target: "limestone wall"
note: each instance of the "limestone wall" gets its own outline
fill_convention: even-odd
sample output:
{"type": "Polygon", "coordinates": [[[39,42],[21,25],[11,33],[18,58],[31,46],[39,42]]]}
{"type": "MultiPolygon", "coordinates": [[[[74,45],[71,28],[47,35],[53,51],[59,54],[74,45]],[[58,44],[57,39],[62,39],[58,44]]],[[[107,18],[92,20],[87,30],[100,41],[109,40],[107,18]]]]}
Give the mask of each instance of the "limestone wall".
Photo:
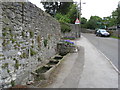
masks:
{"type": "Polygon", "coordinates": [[[71,31],[69,32],[62,33],[62,36],[65,37],[71,37],[78,38],[79,37],[80,29],[79,25],[75,24],[70,24],[71,31]]]}
{"type": "Polygon", "coordinates": [[[0,6],[2,13],[0,21],[0,25],[2,29],[0,29],[0,75],[0,87],[9,87],[14,84],[24,84],[30,79],[32,79],[30,73],[37,67],[41,65],[46,62],[51,57],[56,54],[56,44],[59,42],[61,34],[60,31],[60,26],[58,22],[50,16],[44,12],[42,10],[31,3],[29,2],[18,2],[20,3],[14,2],[2,2],[0,6]]]}

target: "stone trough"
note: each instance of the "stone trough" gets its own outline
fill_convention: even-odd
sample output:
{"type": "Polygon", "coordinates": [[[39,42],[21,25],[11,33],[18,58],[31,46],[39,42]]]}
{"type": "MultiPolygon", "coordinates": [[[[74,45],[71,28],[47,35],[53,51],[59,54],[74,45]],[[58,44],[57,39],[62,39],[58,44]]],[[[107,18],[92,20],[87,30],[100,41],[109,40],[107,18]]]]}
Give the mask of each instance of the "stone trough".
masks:
{"type": "Polygon", "coordinates": [[[59,55],[56,56],[52,59],[57,60],[61,60],[63,57],[59,55]]]}
{"type": "Polygon", "coordinates": [[[56,56],[52,57],[50,61],[45,65],[41,67],[40,67],[31,73],[35,76],[36,80],[38,78],[41,80],[48,80],[51,74],[60,63],[63,59],[63,56],[58,55],[54,55],[56,56]]]}
{"type": "Polygon", "coordinates": [[[65,61],[65,59],[70,52],[71,53],[76,53],[78,50],[79,49],[75,46],[70,46],[72,47],[69,52],[69,53],[68,53],[63,55],[59,54],[54,56],[50,58],[49,62],[43,66],[38,68],[34,71],[32,73],[36,82],[37,80],[39,84],[38,86],[44,85],[45,84],[50,80],[50,78],[53,74],[56,69],[57,68],[58,68],[60,64],[61,64],[64,59],[65,61]]]}

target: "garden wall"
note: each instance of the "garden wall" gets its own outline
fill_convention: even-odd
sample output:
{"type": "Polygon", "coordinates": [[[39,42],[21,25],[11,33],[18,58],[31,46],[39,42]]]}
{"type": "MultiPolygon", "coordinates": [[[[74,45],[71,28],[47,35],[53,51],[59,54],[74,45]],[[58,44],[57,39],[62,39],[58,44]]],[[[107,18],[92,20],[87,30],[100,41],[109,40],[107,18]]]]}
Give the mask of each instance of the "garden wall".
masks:
{"type": "Polygon", "coordinates": [[[74,24],[70,24],[71,31],[69,32],[62,33],[62,36],[65,37],[71,37],[78,38],[79,37],[79,33],[80,29],[79,25],[74,24]]]}
{"type": "Polygon", "coordinates": [[[31,74],[29,74],[39,66],[47,62],[49,58],[56,54],[56,46],[60,39],[61,38],[60,27],[59,23],[54,19],[39,8],[31,3],[29,2],[6,2],[2,2],[0,6],[0,13],[2,10],[2,12],[0,16],[1,17],[0,22],[1,25],[0,25],[2,29],[0,29],[0,75],[0,88],[3,87],[10,87],[11,85],[18,84],[25,84],[27,81],[32,79],[31,74]]]}
{"type": "Polygon", "coordinates": [[[118,29],[116,30],[106,30],[112,35],[110,36],[120,37],[120,34],[118,29]]]}

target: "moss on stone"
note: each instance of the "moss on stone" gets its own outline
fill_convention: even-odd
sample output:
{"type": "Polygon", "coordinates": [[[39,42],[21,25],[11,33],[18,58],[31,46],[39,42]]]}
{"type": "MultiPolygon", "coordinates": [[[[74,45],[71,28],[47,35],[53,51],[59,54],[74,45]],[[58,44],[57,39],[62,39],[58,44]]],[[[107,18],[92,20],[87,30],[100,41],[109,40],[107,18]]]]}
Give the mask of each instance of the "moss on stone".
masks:
{"type": "Polygon", "coordinates": [[[7,32],[5,32],[1,34],[5,37],[6,35],[7,37],[7,32]]]}
{"type": "Polygon", "coordinates": [[[17,61],[16,59],[14,67],[17,69],[19,69],[19,65],[20,66],[18,59],[17,61]]]}
{"type": "Polygon", "coordinates": [[[4,69],[8,67],[8,63],[4,63],[2,66],[3,70],[4,69]]]}
{"type": "Polygon", "coordinates": [[[32,56],[37,54],[38,53],[31,48],[30,51],[30,55],[32,56]]]}
{"type": "Polygon", "coordinates": [[[40,35],[38,36],[37,36],[38,48],[42,47],[41,46],[41,39],[40,35]]]}
{"type": "Polygon", "coordinates": [[[33,38],[34,36],[34,32],[32,31],[30,31],[30,38],[33,38]]]}
{"type": "Polygon", "coordinates": [[[48,43],[48,40],[46,39],[44,39],[44,46],[46,47],[48,43]]]}

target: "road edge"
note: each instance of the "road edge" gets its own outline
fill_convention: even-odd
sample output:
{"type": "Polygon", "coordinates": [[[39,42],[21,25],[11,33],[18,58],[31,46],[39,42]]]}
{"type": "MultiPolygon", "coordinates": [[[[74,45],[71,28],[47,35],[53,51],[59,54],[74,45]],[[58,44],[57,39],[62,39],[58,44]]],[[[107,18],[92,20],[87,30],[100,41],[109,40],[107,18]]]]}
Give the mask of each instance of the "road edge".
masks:
{"type": "Polygon", "coordinates": [[[101,52],[103,51],[101,51],[95,47],[86,37],[82,36],[83,37],[87,39],[89,43],[90,43],[94,46],[96,50],[103,55],[112,66],[115,71],[120,75],[120,71],[118,69],[111,61],[104,53],[101,52]]]}

